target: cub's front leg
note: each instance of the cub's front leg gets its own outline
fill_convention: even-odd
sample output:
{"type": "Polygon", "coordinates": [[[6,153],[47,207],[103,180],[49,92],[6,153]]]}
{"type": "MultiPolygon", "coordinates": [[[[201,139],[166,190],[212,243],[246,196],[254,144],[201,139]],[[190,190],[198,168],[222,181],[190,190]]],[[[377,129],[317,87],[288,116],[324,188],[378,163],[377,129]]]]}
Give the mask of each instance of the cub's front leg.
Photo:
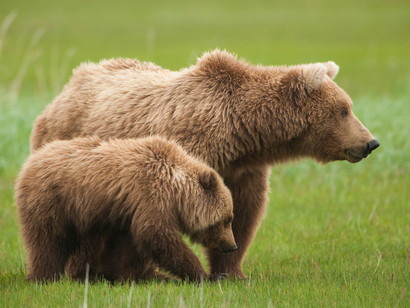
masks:
{"type": "Polygon", "coordinates": [[[144,231],[144,233],[139,235],[141,242],[137,242],[138,254],[142,256],[142,258],[152,258],[155,263],[162,269],[169,272],[182,280],[187,279],[192,282],[196,281],[200,281],[204,279],[214,279],[214,276],[211,277],[206,273],[198,259],[185,243],[177,232],[167,230],[161,231],[150,229],[144,231]]]}

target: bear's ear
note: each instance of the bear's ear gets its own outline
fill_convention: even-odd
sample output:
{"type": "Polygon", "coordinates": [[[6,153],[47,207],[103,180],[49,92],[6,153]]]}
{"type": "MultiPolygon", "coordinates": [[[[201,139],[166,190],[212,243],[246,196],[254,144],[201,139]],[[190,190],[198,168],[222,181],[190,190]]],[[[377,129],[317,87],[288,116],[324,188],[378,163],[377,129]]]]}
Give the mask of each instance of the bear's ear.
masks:
{"type": "Polygon", "coordinates": [[[309,94],[314,91],[319,89],[322,84],[326,78],[326,76],[330,77],[331,79],[335,78],[339,70],[339,66],[332,61],[329,61],[324,63],[316,63],[304,65],[302,67],[302,77],[305,83],[307,92],[309,94]]]}
{"type": "Polygon", "coordinates": [[[313,64],[303,65],[301,70],[302,72],[302,78],[307,94],[309,94],[314,91],[319,89],[322,84],[324,81],[328,73],[328,69],[327,66],[322,63],[315,63],[313,64]]]}
{"type": "Polygon", "coordinates": [[[297,104],[301,103],[306,95],[310,95],[313,91],[318,90],[326,79],[328,77],[333,79],[337,75],[339,68],[334,62],[330,61],[325,63],[313,63],[290,67],[281,80],[281,88],[283,95],[297,104]]]}
{"type": "Polygon", "coordinates": [[[340,67],[332,61],[329,61],[324,63],[316,63],[304,65],[302,67],[302,75],[306,85],[308,92],[309,93],[315,90],[319,89],[326,77],[326,75],[332,79],[334,79],[338,73],[340,67]]]}
{"type": "Polygon", "coordinates": [[[199,182],[203,187],[206,190],[214,190],[217,186],[217,175],[213,172],[208,170],[199,174],[199,182]]]}
{"type": "Polygon", "coordinates": [[[339,67],[336,63],[332,61],[328,61],[328,62],[323,63],[327,68],[328,69],[327,74],[331,79],[334,79],[337,75],[339,71],[339,67]]]}

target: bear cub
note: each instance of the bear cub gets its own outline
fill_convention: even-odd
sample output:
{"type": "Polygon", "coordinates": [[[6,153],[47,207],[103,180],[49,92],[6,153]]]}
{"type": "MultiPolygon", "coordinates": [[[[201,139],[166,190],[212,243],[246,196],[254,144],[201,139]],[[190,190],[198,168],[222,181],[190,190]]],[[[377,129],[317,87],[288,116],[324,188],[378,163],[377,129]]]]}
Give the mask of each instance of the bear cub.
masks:
{"type": "Polygon", "coordinates": [[[237,249],[232,230],[233,208],[231,193],[218,174],[204,163],[190,156],[178,145],[158,137],[104,141],[96,136],[49,143],[29,156],[18,177],[15,189],[15,200],[20,221],[23,241],[28,254],[27,268],[29,280],[55,280],[65,273],[76,279],[84,279],[88,263],[90,279],[102,276],[111,281],[132,279],[136,280],[157,277],[156,268],[164,270],[177,277],[191,281],[218,279],[224,275],[208,275],[197,258],[182,239],[180,233],[188,235],[192,241],[216,251],[229,252],[237,249]],[[75,262],[68,262],[71,256],[75,256],[75,262]],[[123,242],[132,243],[124,248],[123,242]]]}

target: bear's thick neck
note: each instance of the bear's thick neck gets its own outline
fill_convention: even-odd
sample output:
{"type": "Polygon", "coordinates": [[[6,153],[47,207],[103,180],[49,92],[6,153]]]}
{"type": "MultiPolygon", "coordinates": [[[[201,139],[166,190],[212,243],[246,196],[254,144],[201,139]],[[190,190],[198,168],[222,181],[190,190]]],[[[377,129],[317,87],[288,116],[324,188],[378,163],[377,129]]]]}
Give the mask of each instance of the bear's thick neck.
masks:
{"type": "Polygon", "coordinates": [[[176,140],[194,155],[203,159],[214,168],[220,172],[237,164],[270,164],[288,159],[292,159],[298,135],[302,130],[296,118],[287,115],[290,113],[295,114],[296,110],[288,110],[295,107],[286,102],[282,102],[256,85],[261,84],[262,79],[266,79],[266,71],[247,79],[241,84],[227,84],[227,80],[222,81],[214,78],[197,77],[197,72],[184,71],[179,77],[174,80],[173,86],[169,87],[163,97],[171,97],[175,103],[171,117],[168,109],[164,107],[173,125],[165,127],[163,131],[169,133],[170,137],[176,140]],[[185,93],[174,98],[173,93],[185,93]]]}

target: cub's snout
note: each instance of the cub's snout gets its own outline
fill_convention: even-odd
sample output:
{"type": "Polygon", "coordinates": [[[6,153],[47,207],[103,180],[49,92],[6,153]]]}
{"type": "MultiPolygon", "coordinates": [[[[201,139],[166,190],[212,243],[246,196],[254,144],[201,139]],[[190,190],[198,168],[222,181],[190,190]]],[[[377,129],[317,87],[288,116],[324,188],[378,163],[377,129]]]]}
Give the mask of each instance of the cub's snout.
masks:
{"type": "Polygon", "coordinates": [[[230,245],[225,242],[221,241],[220,244],[220,249],[221,249],[223,253],[227,253],[237,250],[238,248],[236,244],[230,245]]]}

